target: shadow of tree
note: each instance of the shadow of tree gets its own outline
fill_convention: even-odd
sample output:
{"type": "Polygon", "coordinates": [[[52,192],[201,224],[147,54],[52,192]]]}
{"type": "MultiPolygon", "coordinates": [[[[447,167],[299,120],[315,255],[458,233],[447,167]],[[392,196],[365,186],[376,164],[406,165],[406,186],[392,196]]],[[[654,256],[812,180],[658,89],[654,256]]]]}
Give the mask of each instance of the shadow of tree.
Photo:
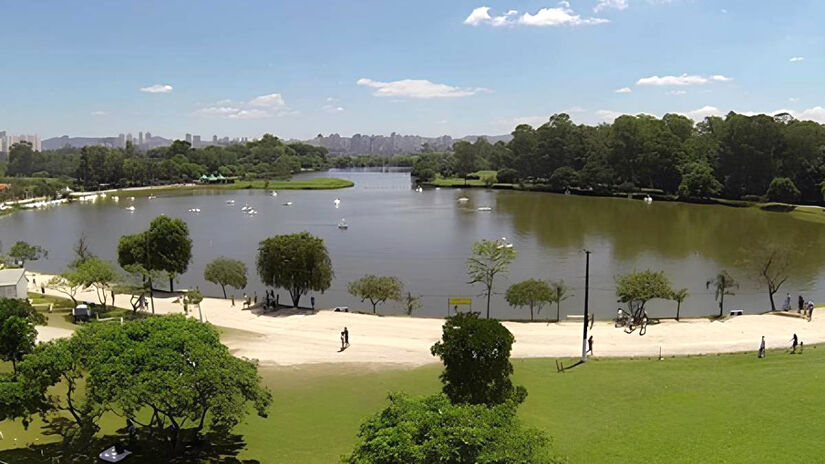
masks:
{"type": "MultiPolygon", "coordinates": [[[[173,451],[169,442],[150,438],[136,440],[133,444],[124,446],[132,453],[124,462],[131,464],[152,464],[157,463],[182,464],[260,464],[259,460],[242,460],[237,457],[238,453],[246,447],[242,435],[209,433],[204,435],[198,440],[179,445],[177,450],[173,451]]],[[[74,443],[63,442],[28,446],[30,447],[0,451],[0,461],[17,464],[86,464],[94,462],[101,462],[98,457],[99,453],[117,442],[126,443],[129,438],[125,435],[114,435],[96,436],[88,440],[79,440],[74,443]]]]}

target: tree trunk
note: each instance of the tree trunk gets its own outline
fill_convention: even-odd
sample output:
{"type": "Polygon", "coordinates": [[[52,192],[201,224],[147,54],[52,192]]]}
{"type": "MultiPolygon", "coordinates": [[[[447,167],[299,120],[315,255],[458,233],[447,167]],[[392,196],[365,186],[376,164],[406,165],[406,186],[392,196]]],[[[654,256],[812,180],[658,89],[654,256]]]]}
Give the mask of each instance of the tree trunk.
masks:
{"type": "Polygon", "coordinates": [[[677,301],[677,306],[676,321],[679,321],[680,317],[680,304],[682,303],[677,301]]]}
{"type": "Polygon", "coordinates": [[[489,287],[487,292],[486,311],[486,318],[490,320],[490,303],[492,287],[489,287]]]}
{"type": "Polygon", "coordinates": [[[155,314],[155,309],[154,305],[153,292],[152,278],[150,277],[148,278],[149,286],[149,290],[151,306],[151,310],[153,315],[155,314]]]}
{"type": "Polygon", "coordinates": [[[376,305],[377,307],[377,302],[371,302],[372,304],[373,313],[374,315],[377,314],[376,305]]]}
{"type": "Polygon", "coordinates": [[[530,305],[530,311],[531,321],[534,321],[534,310],[533,305],[530,305]]]}
{"type": "Polygon", "coordinates": [[[225,285],[223,284],[221,284],[224,299],[228,298],[227,297],[226,291],[225,289],[225,285]]]}
{"type": "Polygon", "coordinates": [[[719,318],[723,317],[724,296],[724,290],[723,288],[720,297],[720,301],[719,305],[720,309],[719,318]]]}
{"type": "Polygon", "coordinates": [[[301,295],[300,292],[296,291],[290,291],[290,295],[293,303],[293,307],[296,308],[299,306],[299,303],[301,295]]]}
{"type": "Polygon", "coordinates": [[[769,289],[769,294],[771,305],[771,310],[772,312],[776,310],[773,295],[774,297],[775,292],[771,292],[769,289]]]}
{"type": "Polygon", "coordinates": [[[557,315],[556,322],[560,322],[560,302],[557,302],[557,315]]]}
{"type": "Polygon", "coordinates": [[[173,283],[173,276],[170,275],[169,277],[169,281],[170,293],[173,292],[174,292],[173,283]]]}

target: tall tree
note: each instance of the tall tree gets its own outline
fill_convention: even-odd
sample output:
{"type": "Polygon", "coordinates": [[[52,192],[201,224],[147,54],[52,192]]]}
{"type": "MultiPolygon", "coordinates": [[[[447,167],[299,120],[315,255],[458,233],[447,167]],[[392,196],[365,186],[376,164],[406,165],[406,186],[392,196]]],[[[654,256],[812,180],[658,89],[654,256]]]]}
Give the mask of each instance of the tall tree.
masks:
{"type": "Polygon", "coordinates": [[[677,304],[676,321],[680,321],[680,308],[682,303],[688,298],[689,294],[687,288],[682,288],[674,291],[671,297],[677,304]]]}
{"type": "Polygon", "coordinates": [[[738,283],[734,280],[726,270],[722,270],[705,284],[707,288],[713,287],[715,292],[715,298],[719,303],[719,317],[722,317],[724,312],[724,297],[727,295],[735,295],[731,290],[738,287],[738,283]]]}
{"type": "Polygon", "coordinates": [[[441,358],[446,368],[440,377],[443,384],[443,391],[453,403],[485,404],[489,406],[503,403],[513,400],[520,403],[526,396],[526,390],[522,387],[514,387],[510,378],[513,368],[509,358],[514,336],[499,321],[479,319],[476,313],[461,313],[446,319],[443,328],[442,339],[431,347],[432,354],[441,358]]]}
{"type": "Polygon", "coordinates": [[[246,287],[247,283],[247,269],[246,264],[238,260],[222,257],[218,257],[207,265],[204,271],[204,280],[221,286],[224,298],[227,298],[226,287],[228,285],[236,289],[242,289],[246,287]]]}
{"type": "Polygon", "coordinates": [[[44,319],[27,301],[1,298],[0,303],[0,359],[12,362],[13,371],[17,373],[17,363],[22,360],[22,356],[34,350],[37,332],[33,326],[37,323],[43,323],[44,319]]]}
{"type": "Polygon", "coordinates": [[[186,271],[192,258],[192,243],[187,225],[181,218],[173,218],[163,215],[154,219],[146,233],[145,237],[150,269],[165,272],[169,275],[170,291],[174,291],[173,283],[174,276],[182,274],[186,271]]]}
{"type": "Polygon", "coordinates": [[[789,270],[792,263],[790,257],[790,250],[766,244],[757,247],[749,252],[747,262],[754,276],[766,285],[771,305],[771,311],[776,311],[774,296],[789,277],[789,270]]]}
{"type": "Polygon", "coordinates": [[[544,305],[550,303],[552,296],[552,291],[550,287],[546,282],[536,279],[530,279],[511,285],[507,290],[505,296],[506,301],[512,306],[516,308],[528,307],[530,311],[530,321],[534,320],[534,310],[539,313],[544,305]]]}
{"type": "Polygon", "coordinates": [[[32,261],[37,260],[48,255],[48,251],[38,246],[32,245],[24,241],[17,241],[11,248],[8,253],[9,256],[18,260],[24,265],[26,261],[32,261]]]}
{"type": "Polygon", "coordinates": [[[649,300],[658,298],[667,299],[671,297],[673,293],[670,282],[663,271],[655,271],[647,270],[645,271],[637,272],[620,275],[617,279],[616,289],[616,293],[622,302],[637,305],[637,308],[643,310],[645,305],[649,300]]]}
{"type": "Polygon", "coordinates": [[[286,289],[290,294],[294,307],[298,307],[301,296],[311,291],[325,291],[331,284],[331,280],[334,275],[330,258],[323,239],[313,236],[307,232],[274,236],[260,242],[257,260],[257,270],[263,284],[286,289]]]}
{"type": "Polygon", "coordinates": [[[490,303],[495,277],[499,274],[508,272],[510,263],[515,259],[516,252],[510,245],[498,240],[481,240],[474,243],[473,248],[473,255],[467,261],[467,272],[470,279],[469,284],[474,284],[479,283],[484,285],[484,290],[483,295],[486,296],[486,316],[489,320],[490,314],[490,303]]]}
{"type": "Polygon", "coordinates": [[[560,321],[560,306],[561,302],[571,297],[570,291],[570,287],[566,285],[563,280],[558,280],[550,283],[551,297],[550,302],[556,304],[557,310],[556,321],[560,321]]]}
{"type": "Polygon", "coordinates": [[[361,301],[369,300],[372,305],[373,314],[376,314],[376,306],[390,300],[400,300],[403,285],[397,277],[391,276],[384,276],[366,275],[348,284],[348,289],[349,293],[357,297],[361,298],[361,301]]]}

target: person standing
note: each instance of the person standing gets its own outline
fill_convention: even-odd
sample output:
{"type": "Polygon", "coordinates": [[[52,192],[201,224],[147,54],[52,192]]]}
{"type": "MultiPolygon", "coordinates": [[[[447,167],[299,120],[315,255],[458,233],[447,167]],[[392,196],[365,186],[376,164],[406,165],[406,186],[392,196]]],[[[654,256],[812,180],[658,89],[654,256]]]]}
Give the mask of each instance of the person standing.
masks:
{"type": "Polygon", "coordinates": [[[593,354],[593,337],[591,334],[588,339],[588,348],[586,354],[589,353],[591,357],[593,354]]]}
{"type": "Polygon", "coordinates": [[[798,343],[798,339],[797,334],[794,333],[792,339],[791,338],[792,346],[792,354],[795,354],[798,343]]]}
{"type": "Polygon", "coordinates": [[[783,304],[782,310],[785,311],[790,311],[791,309],[791,298],[790,293],[787,293],[786,297],[783,304]]]}
{"type": "Polygon", "coordinates": [[[315,308],[315,298],[313,295],[311,298],[311,306],[314,311],[315,308]]]}
{"type": "Polygon", "coordinates": [[[798,298],[798,313],[801,313],[803,309],[805,301],[802,295],[799,295],[798,298]]]}
{"type": "Polygon", "coordinates": [[[344,343],[345,347],[349,347],[350,344],[349,339],[349,333],[347,327],[344,327],[343,334],[344,343]]]}
{"type": "Polygon", "coordinates": [[[765,338],[766,337],[762,336],[760,345],[758,353],[758,358],[760,358],[760,359],[765,357],[765,351],[766,347],[765,338]]]}

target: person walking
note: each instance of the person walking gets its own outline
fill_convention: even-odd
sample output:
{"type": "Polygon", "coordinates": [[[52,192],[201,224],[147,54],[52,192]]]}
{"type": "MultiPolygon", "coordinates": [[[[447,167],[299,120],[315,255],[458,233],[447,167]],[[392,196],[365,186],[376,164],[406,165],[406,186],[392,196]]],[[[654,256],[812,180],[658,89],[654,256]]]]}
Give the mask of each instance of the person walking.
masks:
{"type": "Polygon", "coordinates": [[[586,354],[589,353],[591,357],[593,354],[593,337],[594,336],[590,335],[587,342],[588,344],[588,348],[586,354]]]}
{"type": "Polygon", "coordinates": [[[798,313],[801,313],[803,309],[805,301],[802,295],[799,295],[798,298],[798,313]]]}
{"type": "Polygon", "coordinates": [[[790,311],[791,309],[791,298],[790,293],[787,293],[786,297],[783,304],[782,310],[785,311],[790,311]]]}
{"type": "Polygon", "coordinates": [[[766,347],[765,338],[766,337],[762,336],[760,346],[759,345],[758,358],[760,358],[760,359],[765,357],[765,351],[766,347]]]}
{"type": "Polygon", "coordinates": [[[315,298],[313,295],[311,298],[311,306],[314,311],[315,308],[315,298]]]}
{"type": "Polygon", "coordinates": [[[792,346],[792,350],[791,354],[795,354],[796,352],[797,347],[798,343],[798,339],[797,334],[794,333],[792,339],[791,338],[792,346]]]}
{"type": "Polygon", "coordinates": [[[349,347],[350,344],[349,339],[349,333],[347,327],[344,327],[343,334],[343,338],[345,347],[349,347]]]}

